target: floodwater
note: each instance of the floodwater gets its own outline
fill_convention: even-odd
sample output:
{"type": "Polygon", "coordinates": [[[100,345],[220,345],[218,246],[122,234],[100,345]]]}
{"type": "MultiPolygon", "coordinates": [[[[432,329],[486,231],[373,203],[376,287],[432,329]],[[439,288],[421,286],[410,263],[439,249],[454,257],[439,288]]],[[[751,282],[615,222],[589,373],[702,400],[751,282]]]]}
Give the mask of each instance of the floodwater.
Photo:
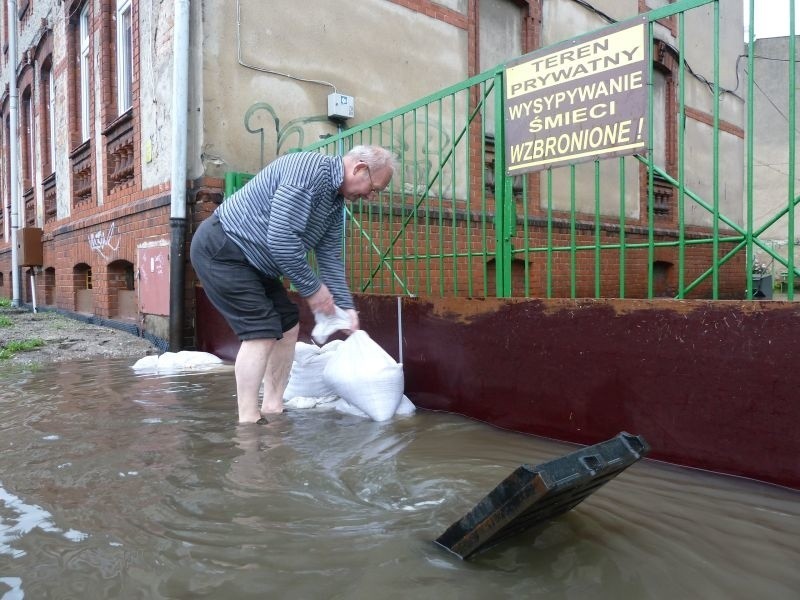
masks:
{"type": "Polygon", "coordinates": [[[632,466],[573,510],[536,531],[530,530],[464,562],[432,542],[521,463],[541,463],[571,451],[576,447],[507,432],[457,416],[424,411],[381,424],[327,410],[294,410],[264,426],[236,425],[233,370],[167,376],[135,375],[128,360],[108,360],[54,365],[33,373],[0,371],[0,598],[5,600],[55,598],[132,598],[451,599],[519,598],[576,599],[797,599],[800,595],[800,493],[748,481],[702,473],[645,460],[632,466]]]}

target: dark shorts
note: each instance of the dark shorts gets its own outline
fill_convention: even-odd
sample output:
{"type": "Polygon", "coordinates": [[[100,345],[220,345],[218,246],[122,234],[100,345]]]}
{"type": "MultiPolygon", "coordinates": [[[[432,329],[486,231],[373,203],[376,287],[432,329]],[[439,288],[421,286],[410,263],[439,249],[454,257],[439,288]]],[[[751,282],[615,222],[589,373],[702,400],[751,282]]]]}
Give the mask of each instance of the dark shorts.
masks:
{"type": "Polygon", "coordinates": [[[283,284],[279,279],[267,277],[249,263],[239,248],[225,233],[216,215],[212,215],[199,226],[193,237],[190,250],[191,263],[202,284],[208,298],[225,319],[240,340],[263,339],[279,339],[299,322],[299,312],[297,307],[289,298],[283,284]]]}

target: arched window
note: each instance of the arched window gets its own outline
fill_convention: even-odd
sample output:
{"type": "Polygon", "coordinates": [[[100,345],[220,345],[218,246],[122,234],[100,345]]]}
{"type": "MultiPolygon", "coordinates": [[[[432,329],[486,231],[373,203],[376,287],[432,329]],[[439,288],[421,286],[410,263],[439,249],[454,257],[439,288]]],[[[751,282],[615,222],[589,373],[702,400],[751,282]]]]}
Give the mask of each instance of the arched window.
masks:
{"type": "Polygon", "coordinates": [[[20,111],[20,127],[23,191],[32,187],[34,175],[35,153],[34,107],[33,100],[32,85],[28,85],[23,90],[21,94],[20,111]]]}
{"type": "Polygon", "coordinates": [[[85,263],[79,263],[73,269],[74,308],[76,312],[87,313],[94,313],[92,271],[91,266],[85,263]]]}
{"type": "Polygon", "coordinates": [[[52,65],[52,56],[48,55],[41,63],[39,81],[40,130],[39,134],[41,149],[42,175],[46,177],[55,170],[55,83],[52,65]]]}
{"type": "Polygon", "coordinates": [[[113,317],[124,319],[135,319],[138,314],[138,300],[135,288],[135,274],[133,264],[125,260],[118,260],[111,263],[108,268],[109,314],[113,317]]]}
{"type": "Polygon", "coordinates": [[[41,170],[41,197],[43,198],[44,224],[55,221],[57,217],[56,180],[56,151],[55,78],[53,66],[53,38],[51,34],[46,34],[38,45],[36,62],[38,66],[37,104],[38,124],[39,162],[41,170]]]}

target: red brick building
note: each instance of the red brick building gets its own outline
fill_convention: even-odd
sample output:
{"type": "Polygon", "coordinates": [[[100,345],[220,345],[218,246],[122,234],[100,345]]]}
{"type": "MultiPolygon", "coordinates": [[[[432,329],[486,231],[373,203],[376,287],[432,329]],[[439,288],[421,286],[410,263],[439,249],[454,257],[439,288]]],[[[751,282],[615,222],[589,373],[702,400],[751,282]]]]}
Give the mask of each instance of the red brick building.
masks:
{"type": "MultiPolygon", "coordinates": [[[[19,0],[1,4],[3,53],[0,59],[0,152],[3,156],[0,177],[0,296],[13,298],[15,281],[12,244],[15,207],[23,260],[18,282],[21,302],[36,304],[126,323],[166,340],[181,330],[183,344],[192,345],[194,328],[194,282],[183,243],[175,249],[176,234],[188,243],[193,227],[222,200],[225,172],[254,172],[276,156],[337,132],[343,123],[328,119],[326,103],[331,94],[346,93],[356,101],[355,117],[344,126],[361,123],[525,53],[614,20],[625,19],[653,8],[644,0],[587,4],[563,0],[544,6],[538,0],[353,0],[337,5],[277,0],[266,4],[254,0],[145,3],[138,0],[19,0]],[[174,77],[186,77],[185,135],[186,161],[176,167],[174,77]],[[175,48],[175,15],[188,10],[188,58],[175,48]],[[174,261],[186,267],[182,281],[175,281],[174,261]],[[173,215],[176,203],[185,209],[185,221],[173,215]],[[186,57],[189,71],[175,70],[186,57]],[[185,313],[175,315],[176,297],[185,313]],[[36,256],[41,231],[41,260],[36,256]]],[[[668,18],[658,25],[663,40],[653,53],[660,79],[659,155],[669,173],[676,169],[676,66],[670,41],[676,33],[676,21],[668,18]]],[[[741,165],[742,132],[740,106],[730,106],[723,115],[723,154],[741,165]]],[[[659,226],[668,239],[677,226],[673,192],[664,185],[657,192],[659,226]]],[[[645,174],[638,168],[629,192],[637,223],[643,223],[642,200],[648,192],[645,174]]],[[[687,113],[695,131],[707,127],[712,119],[709,110],[693,106],[687,113]]],[[[627,279],[632,295],[643,295],[641,268],[627,279]]],[[[726,199],[741,214],[741,187],[732,183],[726,199]]],[[[532,216],[543,214],[540,193],[531,196],[532,216]]],[[[740,272],[732,272],[727,291],[741,289],[740,272]]],[[[615,295],[612,268],[602,294],[615,295]]],[[[727,46],[741,48],[741,31],[734,31],[727,46]]],[[[698,163],[704,162],[702,142],[697,144],[698,163]]],[[[557,294],[569,294],[569,286],[558,284],[557,294]]],[[[545,293],[539,284],[526,293],[545,293]]],[[[702,218],[692,225],[703,229],[702,218]]],[[[647,235],[641,228],[631,235],[647,235]]]]}

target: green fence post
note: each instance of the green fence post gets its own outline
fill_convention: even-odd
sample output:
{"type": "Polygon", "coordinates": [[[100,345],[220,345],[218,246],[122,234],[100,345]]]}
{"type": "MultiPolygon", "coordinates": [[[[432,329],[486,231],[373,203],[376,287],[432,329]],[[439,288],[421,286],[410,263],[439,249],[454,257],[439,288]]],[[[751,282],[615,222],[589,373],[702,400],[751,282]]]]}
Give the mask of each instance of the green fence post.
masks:
{"type": "Polygon", "coordinates": [[[224,178],[224,188],[223,197],[228,198],[246,184],[254,175],[249,173],[235,172],[226,172],[224,178]]]}
{"type": "Polygon", "coordinates": [[[498,297],[510,297],[512,292],[511,269],[513,249],[512,244],[513,229],[516,219],[513,203],[512,180],[506,176],[504,129],[503,121],[504,115],[504,91],[503,71],[495,75],[495,216],[496,242],[496,293],[498,297]]]}

